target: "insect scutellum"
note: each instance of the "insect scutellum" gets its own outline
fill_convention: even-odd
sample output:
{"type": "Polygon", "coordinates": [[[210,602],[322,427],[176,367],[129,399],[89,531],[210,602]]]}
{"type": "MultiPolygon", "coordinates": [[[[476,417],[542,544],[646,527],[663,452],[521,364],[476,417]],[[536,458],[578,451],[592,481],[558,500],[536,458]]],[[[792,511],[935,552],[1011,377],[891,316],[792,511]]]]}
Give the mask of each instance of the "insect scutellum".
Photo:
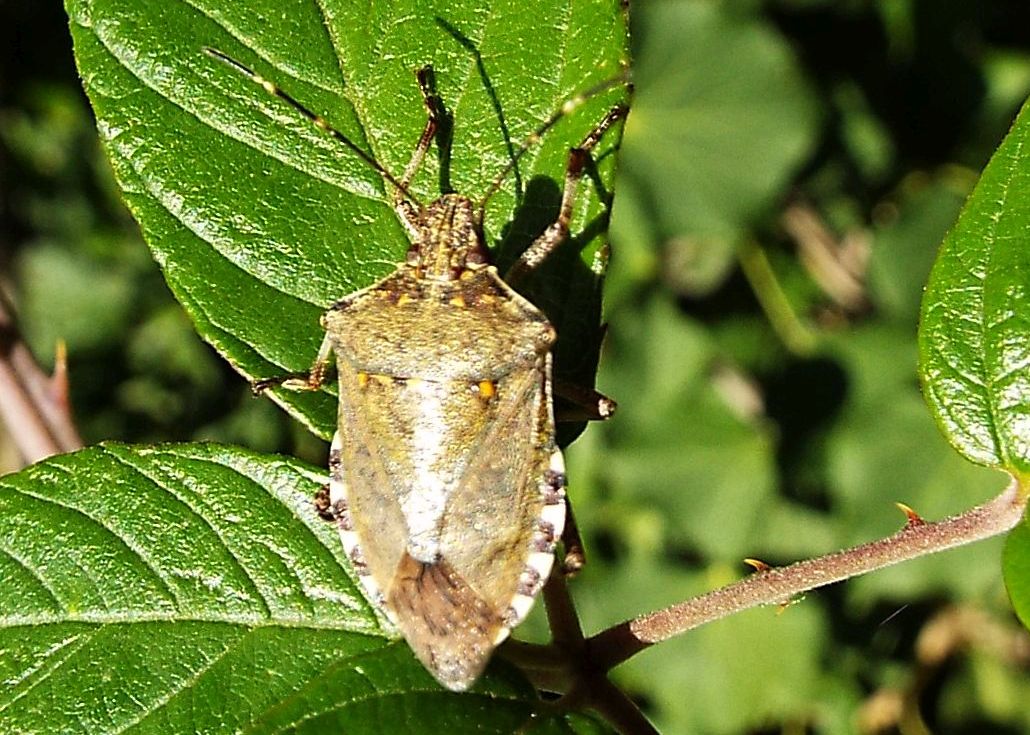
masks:
{"type": "MultiPolygon", "coordinates": [[[[465,195],[445,194],[424,206],[409,188],[436,135],[443,113],[429,66],[416,72],[428,118],[410,160],[399,179],[318,115],[254,71],[220,51],[208,48],[204,51],[251,79],[354,152],[393,188],[393,206],[413,242],[404,261],[385,279],[336,301],[321,319],[326,335],[309,372],[255,381],[256,393],[278,385],[293,390],[319,390],[327,381],[329,367],[335,359],[339,381],[338,421],[329,456],[330,482],[315,498],[318,511],[336,523],[343,546],[368,596],[393,620],[425,667],[448,689],[464,690],[480,675],[494,649],[525,616],[552,570],[557,539],[565,541],[567,569],[582,565],[582,551],[565,493],[564,463],[555,438],[551,349],[557,334],[542,312],[508,285],[537,267],[568,235],[577,186],[600,139],[628,110],[616,104],[570,153],[558,216],[532,243],[502,279],[491,264],[481,235],[484,207],[525,152],[560,119],[595,94],[627,81],[622,75],[567,101],[526,139],[477,203],[465,195]]],[[[566,394],[592,418],[608,418],[615,403],[586,388],[566,394]]]]}

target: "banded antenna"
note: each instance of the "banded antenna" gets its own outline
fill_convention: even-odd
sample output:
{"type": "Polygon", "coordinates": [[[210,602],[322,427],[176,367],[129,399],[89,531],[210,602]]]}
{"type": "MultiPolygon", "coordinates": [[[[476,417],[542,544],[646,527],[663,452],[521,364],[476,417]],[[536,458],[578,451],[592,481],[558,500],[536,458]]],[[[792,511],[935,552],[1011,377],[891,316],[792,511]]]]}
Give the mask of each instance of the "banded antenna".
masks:
{"type": "Polygon", "coordinates": [[[411,201],[421,207],[420,201],[411,194],[410,190],[371,155],[359,147],[344,134],[330,124],[320,115],[314,112],[279,87],[273,82],[265,78],[244,64],[217,49],[205,46],[202,50],[210,56],[226,64],[251,80],[271,95],[284,101],[316,127],[344,145],[380,175],[389,184],[411,201]]]}

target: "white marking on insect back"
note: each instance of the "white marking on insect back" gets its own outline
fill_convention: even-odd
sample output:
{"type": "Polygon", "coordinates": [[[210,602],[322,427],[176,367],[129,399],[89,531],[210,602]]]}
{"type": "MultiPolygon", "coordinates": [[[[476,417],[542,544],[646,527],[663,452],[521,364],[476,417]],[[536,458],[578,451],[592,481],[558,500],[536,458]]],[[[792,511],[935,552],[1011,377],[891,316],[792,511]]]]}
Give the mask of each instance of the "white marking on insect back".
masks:
{"type": "Polygon", "coordinates": [[[566,519],[566,506],[564,502],[551,505],[545,505],[542,509],[539,516],[540,520],[548,524],[555,529],[556,538],[561,535],[566,519]]]}
{"type": "Polygon", "coordinates": [[[378,609],[386,613],[387,617],[396,625],[396,618],[391,610],[385,605],[385,597],[381,589],[368,569],[366,561],[360,547],[356,542],[356,535],[350,532],[340,530],[340,535],[342,543],[346,549],[348,542],[347,536],[351,535],[355,536],[354,542],[349,551],[348,556],[355,571],[368,597],[378,609]]]}
{"type": "Polygon", "coordinates": [[[512,629],[524,620],[535,603],[535,596],[532,597],[521,594],[517,594],[512,598],[506,618],[505,625],[498,630],[493,643],[496,646],[506,640],[512,629]]]}
{"type": "MultiPolygon", "coordinates": [[[[338,532],[345,551],[350,558],[359,546],[359,540],[357,534],[353,531],[345,530],[340,528],[338,532]]],[[[358,574],[367,574],[367,570],[359,569],[358,574]]]]}
{"type": "Polygon", "coordinates": [[[339,463],[339,459],[342,451],[342,439],[339,431],[336,431],[331,442],[329,467],[330,471],[330,503],[334,504],[341,500],[347,501],[347,491],[342,475],[342,469],[339,463]]]}
{"type": "MultiPolygon", "coordinates": [[[[514,622],[509,622],[499,628],[492,642],[493,647],[499,646],[502,643],[509,637],[511,630],[521,622],[521,618],[516,620],[517,613],[511,607],[510,609],[509,620],[514,622]]],[[[530,608],[532,604],[532,601],[530,601],[530,608]]]]}
{"type": "Polygon", "coordinates": [[[451,431],[447,417],[442,410],[442,402],[438,394],[444,387],[438,383],[422,380],[409,382],[409,388],[417,394],[411,398],[421,407],[414,429],[411,460],[416,477],[417,491],[411,493],[403,500],[402,507],[408,531],[407,545],[409,554],[416,560],[431,564],[438,560],[440,552],[439,533],[440,523],[446,508],[450,478],[442,477],[436,468],[447,464],[442,456],[448,446],[446,439],[451,431]]]}
{"type": "Polygon", "coordinates": [[[554,553],[535,552],[530,554],[527,563],[527,567],[530,567],[538,573],[541,580],[546,580],[550,573],[554,563],[554,553]]]}
{"type": "Polygon", "coordinates": [[[544,505],[540,515],[541,521],[551,524],[557,536],[560,536],[564,528],[566,517],[565,488],[565,467],[562,452],[558,449],[554,449],[549,459],[549,470],[545,475],[542,490],[544,505]]]}
{"type": "Polygon", "coordinates": [[[513,597],[511,608],[512,607],[518,622],[521,622],[527,616],[535,601],[535,596],[529,596],[518,594],[513,597]]]}

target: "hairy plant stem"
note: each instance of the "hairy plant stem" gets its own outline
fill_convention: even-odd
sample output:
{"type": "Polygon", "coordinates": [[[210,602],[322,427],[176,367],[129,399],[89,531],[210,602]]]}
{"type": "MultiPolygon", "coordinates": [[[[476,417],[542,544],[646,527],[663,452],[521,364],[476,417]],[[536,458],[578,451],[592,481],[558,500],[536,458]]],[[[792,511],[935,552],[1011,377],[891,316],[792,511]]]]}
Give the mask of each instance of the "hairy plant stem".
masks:
{"type": "Polygon", "coordinates": [[[758,572],[745,579],[667,608],[621,623],[588,639],[586,652],[592,665],[603,671],[608,670],[649,646],[705,624],[756,606],[783,603],[800,593],[917,557],[959,546],[1006,532],[1020,521],[1027,506],[1027,494],[1014,476],[1002,493],[990,501],[965,512],[937,522],[927,522],[912,513],[905,527],[892,536],[824,556],[758,572]]]}

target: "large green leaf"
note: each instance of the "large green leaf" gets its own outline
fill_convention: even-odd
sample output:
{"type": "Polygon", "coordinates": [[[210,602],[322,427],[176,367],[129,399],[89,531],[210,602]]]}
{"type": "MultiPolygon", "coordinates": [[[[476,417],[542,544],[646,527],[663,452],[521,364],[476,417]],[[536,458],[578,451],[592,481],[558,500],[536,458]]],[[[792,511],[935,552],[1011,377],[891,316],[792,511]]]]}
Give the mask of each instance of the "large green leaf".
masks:
{"type": "Polygon", "coordinates": [[[919,339],[922,377],[925,393],[935,417],[951,444],[972,461],[1025,474],[1030,468],[1030,249],[1026,233],[1030,232],[1030,106],[1024,107],[1009,133],[988,164],[953,229],[944,240],[924,295],[919,339]]]}
{"type": "MultiPolygon", "coordinates": [[[[334,0],[317,4],[266,0],[241,4],[219,0],[147,2],[140,0],[68,0],[77,61],[120,185],[174,293],[190,313],[202,335],[249,378],[264,377],[307,368],[318,348],[320,312],[335,300],[387,273],[409,247],[378,174],[279,100],[201,50],[212,45],[255,69],[342,130],[398,176],[410,157],[426,117],[412,71],[432,63],[441,99],[453,120],[451,156],[443,167],[433,155],[412,188],[426,202],[448,188],[479,199],[523,139],[568,97],[618,73],[625,60],[625,14],[616,0],[542,0],[534,3],[400,2],[382,6],[334,0]]],[[[523,160],[489,207],[486,225],[488,244],[503,242],[502,266],[555,216],[567,151],[623,93],[616,89],[591,101],[563,120],[523,160]]],[[[564,335],[558,350],[558,372],[590,374],[596,360],[600,241],[602,205],[590,185],[577,210],[574,232],[593,223],[531,292],[564,335]]],[[[324,437],[331,433],[335,414],[330,396],[283,394],[277,398],[324,437]]],[[[613,137],[599,152],[603,181],[611,181],[613,137]]]]}
{"type": "MultiPolygon", "coordinates": [[[[317,470],[287,458],[264,456],[216,445],[167,445],[143,449],[111,444],[48,460],[0,481],[0,720],[7,733],[280,732],[509,732],[526,722],[537,703],[535,692],[511,669],[499,664],[467,696],[444,692],[379,620],[348,573],[335,530],[316,516],[310,498],[320,482],[317,470]]],[[[544,718],[543,731],[569,731],[563,721],[544,718]]]]}
{"type": "MultiPolygon", "coordinates": [[[[1030,103],[1024,106],[1012,128],[988,164],[953,229],[944,240],[924,295],[919,336],[921,375],[927,400],[945,436],[958,451],[974,462],[1003,469],[1025,479],[1030,468],[1030,250],[1026,236],[1030,229],[1030,103]]],[[[1003,571],[1014,604],[1025,622],[1027,577],[1025,529],[1020,527],[1008,539],[1003,571]]]]}

